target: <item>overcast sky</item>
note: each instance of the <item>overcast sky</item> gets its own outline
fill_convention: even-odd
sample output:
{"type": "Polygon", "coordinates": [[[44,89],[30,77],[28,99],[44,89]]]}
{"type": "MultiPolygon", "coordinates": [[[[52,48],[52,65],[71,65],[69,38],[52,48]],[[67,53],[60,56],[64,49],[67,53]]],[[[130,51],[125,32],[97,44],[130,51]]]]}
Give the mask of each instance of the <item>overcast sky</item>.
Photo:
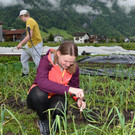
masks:
{"type": "Polygon", "coordinates": [[[0,5],[3,7],[8,7],[18,5],[20,5],[28,9],[34,8],[32,7],[28,4],[25,4],[23,0],[0,0],[0,5]]]}
{"type": "MultiPolygon", "coordinates": [[[[112,12],[113,11],[112,7],[114,3],[115,2],[116,2],[118,6],[122,8],[124,12],[128,14],[134,7],[135,9],[135,0],[97,0],[105,4],[105,6],[109,8],[112,12]]],[[[70,6],[74,8],[76,12],[81,13],[82,13],[86,14],[90,12],[90,13],[95,14],[102,14],[102,12],[98,10],[93,9],[91,6],[88,6],[87,2],[86,5],[74,4],[70,6]]],[[[31,9],[34,8],[30,5],[23,2],[25,1],[21,0],[0,0],[0,5],[3,7],[13,6],[16,5],[20,5],[25,8],[27,9],[31,9]]],[[[44,2],[44,6],[46,2],[47,1],[52,5],[53,9],[58,9],[60,8],[60,4],[62,0],[43,0],[41,1],[44,2]]],[[[38,5],[38,6],[43,8],[43,6],[36,2],[34,3],[38,5]]],[[[93,2],[95,1],[93,0],[88,0],[90,2],[88,3],[93,2]]]]}

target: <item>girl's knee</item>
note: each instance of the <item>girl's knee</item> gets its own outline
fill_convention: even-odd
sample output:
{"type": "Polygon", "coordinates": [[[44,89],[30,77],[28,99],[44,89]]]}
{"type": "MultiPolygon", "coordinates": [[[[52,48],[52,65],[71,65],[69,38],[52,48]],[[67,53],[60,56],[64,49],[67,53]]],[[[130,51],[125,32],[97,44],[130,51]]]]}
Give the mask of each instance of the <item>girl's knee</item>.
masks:
{"type": "Polygon", "coordinates": [[[64,112],[67,112],[68,107],[68,103],[65,104],[66,100],[65,102],[65,96],[61,95],[57,95],[53,96],[50,100],[51,100],[50,103],[49,108],[53,109],[52,110],[52,116],[55,117],[57,115],[63,116],[64,112]]]}
{"type": "Polygon", "coordinates": [[[28,98],[33,101],[38,102],[43,102],[48,99],[48,94],[45,92],[41,90],[40,90],[38,86],[36,86],[32,88],[29,93],[27,98],[28,98]]]}

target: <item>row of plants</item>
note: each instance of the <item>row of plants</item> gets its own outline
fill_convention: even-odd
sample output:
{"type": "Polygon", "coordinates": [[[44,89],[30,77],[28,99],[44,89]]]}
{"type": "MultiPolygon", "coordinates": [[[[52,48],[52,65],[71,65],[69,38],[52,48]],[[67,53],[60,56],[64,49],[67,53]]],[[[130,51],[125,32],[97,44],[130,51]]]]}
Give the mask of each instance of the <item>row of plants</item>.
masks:
{"type": "MultiPolygon", "coordinates": [[[[126,78],[120,77],[116,74],[116,78],[111,78],[108,76],[102,76],[80,75],[80,87],[84,89],[86,102],[88,107],[81,113],[79,113],[79,109],[76,106],[76,104],[68,94],[67,96],[67,100],[69,103],[69,111],[67,116],[63,111],[64,116],[62,119],[58,116],[55,122],[57,123],[59,128],[59,132],[57,133],[55,129],[51,123],[50,110],[48,110],[48,114],[50,122],[50,130],[53,135],[57,134],[62,135],[98,135],[96,134],[105,135],[134,135],[135,133],[134,125],[135,119],[135,106],[134,108],[135,102],[135,83],[134,79],[131,79],[130,76],[126,78]],[[74,113],[75,109],[79,114],[74,113]],[[79,122],[77,121],[81,121],[81,125],[79,122]]],[[[19,134],[26,135],[35,135],[40,134],[36,124],[37,119],[37,115],[29,109],[27,108],[26,101],[27,93],[29,89],[32,84],[36,74],[33,63],[30,62],[30,74],[26,77],[20,77],[22,72],[21,67],[20,61],[16,63],[11,63],[1,64],[0,69],[0,103],[1,107],[0,110],[1,114],[0,127],[0,134],[3,135],[9,133],[11,133],[15,135],[19,134]]],[[[134,66],[126,68],[127,67],[117,66],[116,69],[121,68],[121,71],[125,69],[135,71],[135,67],[134,66]]]]}
{"type": "MultiPolygon", "coordinates": [[[[80,46],[93,46],[97,47],[102,46],[117,46],[115,45],[120,46],[125,49],[130,50],[135,50],[135,46],[134,43],[130,42],[132,43],[126,43],[122,42],[124,43],[91,43],[79,44],[76,45],[80,46]]],[[[19,42],[0,42],[0,47],[16,47],[17,46],[19,42]]],[[[44,43],[43,46],[49,46],[54,47],[59,45],[61,43],[44,43]]]]}

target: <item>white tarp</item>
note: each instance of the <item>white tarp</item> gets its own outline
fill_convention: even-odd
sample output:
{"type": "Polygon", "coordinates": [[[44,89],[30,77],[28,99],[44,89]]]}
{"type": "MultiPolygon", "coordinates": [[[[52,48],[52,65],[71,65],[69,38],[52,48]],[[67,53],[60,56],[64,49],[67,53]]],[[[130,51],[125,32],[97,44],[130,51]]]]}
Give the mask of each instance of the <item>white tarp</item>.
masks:
{"type": "MultiPolygon", "coordinates": [[[[81,55],[83,51],[90,53],[92,55],[102,55],[117,54],[135,54],[135,51],[131,50],[126,50],[119,46],[108,46],[110,47],[104,46],[99,47],[89,46],[84,46],[82,47],[78,47],[78,54],[81,55]]],[[[22,50],[23,49],[17,50],[16,47],[0,47],[0,54],[8,55],[11,54],[9,55],[14,54],[14,55],[17,54],[17,55],[21,54],[22,50]]],[[[47,54],[45,53],[51,48],[56,49],[59,47],[52,47],[44,46],[43,49],[43,54],[47,54]]]]}

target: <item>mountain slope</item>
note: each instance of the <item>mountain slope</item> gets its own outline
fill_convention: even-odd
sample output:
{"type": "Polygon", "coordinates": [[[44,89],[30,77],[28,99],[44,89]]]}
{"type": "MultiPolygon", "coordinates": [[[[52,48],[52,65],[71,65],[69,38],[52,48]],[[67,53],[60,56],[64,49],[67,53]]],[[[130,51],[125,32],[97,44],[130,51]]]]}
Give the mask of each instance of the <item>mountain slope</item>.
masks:
{"type": "Polygon", "coordinates": [[[18,5],[8,6],[6,7],[0,6],[0,21],[4,22],[3,27],[3,29],[7,29],[16,28],[16,29],[23,28],[25,27],[24,23],[17,18],[19,14],[19,11],[25,8],[29,11],[31,16],[37,21],[40,27],[40,29],[44,32],[49,33],[51,33],[47,30],[53,27],[67,31],[70,35],[76,32],[88,32],[91,34],[102,35],[110,37],[130,36],[134,36],[135,34],[135,12],[133,9],[128,15],[123,12],[120,7],[119,7],[114,3],[112,7],[113,11],[106,7],[105,3],[104,3],[99,0],[91,0],[91,2],[86,0],[82,1],[83,0],[73,0],[75,1],[69,0],[57,0],[57,3],[51,3],[47,0],[33,0],[35,1],[29,0],[29,2],[24,1],[27,6],[22,5],[18,5]]]}

